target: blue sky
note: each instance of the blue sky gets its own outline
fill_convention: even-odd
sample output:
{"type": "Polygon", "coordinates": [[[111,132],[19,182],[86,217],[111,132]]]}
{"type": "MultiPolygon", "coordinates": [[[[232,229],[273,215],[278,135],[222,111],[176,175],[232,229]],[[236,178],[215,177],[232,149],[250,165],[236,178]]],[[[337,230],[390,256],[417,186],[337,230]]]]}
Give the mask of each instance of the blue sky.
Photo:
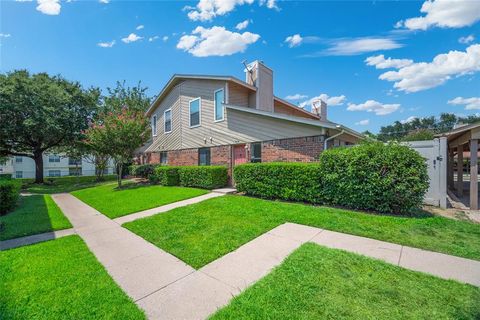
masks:
{"type": "Polygon", "coordinates": [[[412,1],[285,1],[263,0],[139,1],[104,0],[76,1],[42,0],[2,1],[0,29],[0,72],[6,72],[17,69],[60,74],[69,79],[79,81],[85,86],[112,87],[118,79],[133,85],[141,80],[151,95],[157,94],[173,73],[225,74],[244,79],[242,60],[262,60],[274,70],[275,94],[283,98],[290,96],[292,102],[309,108],[311,98],[320,97],[329,102],[329,118],[359,131],[368,130],[375,131],[393,121],[452,112],[462,116],[480,113],[480,1],[454,1],[450,0],[412,1]]]}

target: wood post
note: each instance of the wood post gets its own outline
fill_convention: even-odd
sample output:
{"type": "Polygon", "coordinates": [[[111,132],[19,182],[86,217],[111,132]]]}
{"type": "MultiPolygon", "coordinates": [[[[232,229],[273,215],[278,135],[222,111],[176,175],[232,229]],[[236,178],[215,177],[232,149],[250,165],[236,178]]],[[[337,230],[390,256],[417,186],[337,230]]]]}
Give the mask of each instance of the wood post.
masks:
{"type": "Polygon", "coordinates": [[[457,150],[457,195],[460,199],[463,195],[463,145],[458,145],[457,150]]]}
{"type": "Polygon", "coordinates": [[[478,201],[478,145],[479,139],[471,139],[470,142],[470,210],[479,210],[478,201]]]}
{"type": "Polygon", "coordinates": [[[452,148],[448,150],[447,169],[447,175],[448,187],[451,189],[455,188],[454,187],[454,171],[453,167],[454,163],[454,152],[453,148],[452,148]]]}

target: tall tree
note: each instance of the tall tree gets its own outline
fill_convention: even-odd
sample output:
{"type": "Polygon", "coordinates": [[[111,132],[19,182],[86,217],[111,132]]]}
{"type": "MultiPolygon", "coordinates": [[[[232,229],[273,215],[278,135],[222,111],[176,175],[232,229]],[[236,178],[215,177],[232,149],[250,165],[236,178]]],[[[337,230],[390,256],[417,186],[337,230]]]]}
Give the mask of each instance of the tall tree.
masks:
{"type": "Polygon", "coordinates": [[[10,155],[31,157],[35,162],[36,176],[35,183],[43,183],[43,153],[53,148],[70,144],[82,138],[82,131],[88,128],[89,121],[97,108],[100,92],[97,88],[83,89],[79,82],[71,82],[60,76],[50,76],[46,73],[32,74],[25,70],[20,70],[0,75],[0,156],[6,156],[10,155]]]}

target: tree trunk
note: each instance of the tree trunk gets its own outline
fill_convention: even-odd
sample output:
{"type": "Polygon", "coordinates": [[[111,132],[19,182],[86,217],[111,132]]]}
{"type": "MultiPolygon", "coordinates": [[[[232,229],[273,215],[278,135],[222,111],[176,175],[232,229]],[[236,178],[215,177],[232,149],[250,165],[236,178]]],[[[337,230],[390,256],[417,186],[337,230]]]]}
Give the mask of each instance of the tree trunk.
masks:
{"type": "Polygon", "coordinates": [[[35,183],[44,183],[44,176],[43,167],[44,169],[43,162],[43,156],[42,152],[34,152],[34,156],[33,159],[35,162],[35,183]]]}
{"type": "Polygon", "coordinates": [[[122,184],[122,175],[123,163],[119,163],[118,166],[118,187],[121,188],[122,184]]]}

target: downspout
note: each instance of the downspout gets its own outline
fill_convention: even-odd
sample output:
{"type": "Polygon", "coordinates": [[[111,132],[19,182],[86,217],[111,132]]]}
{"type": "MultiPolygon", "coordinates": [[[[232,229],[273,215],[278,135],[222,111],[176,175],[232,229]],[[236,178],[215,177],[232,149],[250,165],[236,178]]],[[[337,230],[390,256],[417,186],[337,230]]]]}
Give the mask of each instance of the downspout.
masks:
{"type": "Polygon", "coordinates": [[[342,131],[337,134],[334,135],[324,140],[324,146],[323,150],[327,150],[327,145],[329,141],[345,133],[345,131],[343,128],[342,131]]]}

